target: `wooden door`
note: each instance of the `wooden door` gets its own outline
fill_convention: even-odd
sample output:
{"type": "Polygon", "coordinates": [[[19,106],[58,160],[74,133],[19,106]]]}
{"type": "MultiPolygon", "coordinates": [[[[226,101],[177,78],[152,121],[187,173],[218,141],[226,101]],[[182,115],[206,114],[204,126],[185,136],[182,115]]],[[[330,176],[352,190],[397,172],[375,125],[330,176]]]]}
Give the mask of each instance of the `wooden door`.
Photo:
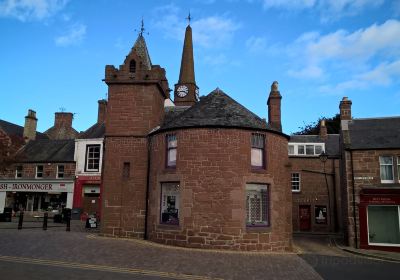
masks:
{"type": "Polygon", "coordinates": [[[300,231],[309,231],[311,228],[311,209],[310,205],[300,205],[299,208],[299,213],[300,227],[300,231]]]}
{"type": "Polygon", "coordinates": [[[83,201],[83,213],[87,212],[90,216],[90,214],[98,213],[99,211],[99,202],[100,204],[99,196],[86,196],[85,194],[83,201]]]}

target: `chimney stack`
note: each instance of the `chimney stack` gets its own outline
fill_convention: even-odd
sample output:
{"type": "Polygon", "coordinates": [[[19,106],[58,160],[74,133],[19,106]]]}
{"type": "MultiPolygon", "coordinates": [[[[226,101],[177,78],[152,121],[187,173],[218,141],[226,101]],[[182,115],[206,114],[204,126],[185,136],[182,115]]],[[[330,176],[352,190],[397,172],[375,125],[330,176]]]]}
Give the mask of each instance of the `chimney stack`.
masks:
{"type": "Polygon", "coordinates": [[[271,86],[271,91],[268,100],[267,104],[268,106],[268,117],[269,125],[273,128],[279,131],[282,131],[281,118],[281,101],[282,97],[280,94],[278,87],[278,82],[274,81],[271,86]]]}
{"type": "Polygon", "coordinates": [[[349,97],[343,97],[342,102],[341,100],[339,108],[340,110],[340,119],[343,120],[351,120],[352,116],[351,115],[351,109],[352,101],[347,98],[349,97]]]}
{"type": "Polygon", "coordinates": [[[327,129],[326,125],[325,120],[321,120],[320,124],[319,137],[324,140],[326,140],[328,136],[327,129]]]}
{"type": "Polygon", "coordinates": [[[67,128],[72,128],[72,126],[73,114],[68,112],[56,112],[55,115],[55,120],[54,127],[58,128],[62,127],[67,128]]]}
{"type": "Polygon", "coordinates": [[[27,142],[30,140],[35,140],[36,136],[37,120],[36,116],[36,112],[30,109],[29,108],[27,116],[25,118],[25,123],[23,132],[23,136],[26,142],[27,142]]]}
{"type": "Polygon", "coordinates": [[[98,101],[98,116],[97,123],[99,123],[100,124],[105,122],[106,115],[107,111],[107,101],[103,99],[98,101]]]}

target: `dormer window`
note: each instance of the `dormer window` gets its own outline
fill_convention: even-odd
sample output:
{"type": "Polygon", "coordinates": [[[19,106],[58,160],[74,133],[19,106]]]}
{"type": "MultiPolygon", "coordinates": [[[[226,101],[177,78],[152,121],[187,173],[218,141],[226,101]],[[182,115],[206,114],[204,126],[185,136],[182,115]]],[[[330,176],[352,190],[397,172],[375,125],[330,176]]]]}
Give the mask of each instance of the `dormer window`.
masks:
{"type": "Polygon", "coordinates": [[[135,73],[136,71],[136,62],[135,60],[131,60],[130,63],[129,68],[129,72],[131,73],[135,73]]]}
{"type": "Polygon", "coordinates": [[[308,156],[315,157],[320,155],[325,149],[325,143],[295,143],[291,142],[288,146],[288,152],[289,156],[308,156]]]}

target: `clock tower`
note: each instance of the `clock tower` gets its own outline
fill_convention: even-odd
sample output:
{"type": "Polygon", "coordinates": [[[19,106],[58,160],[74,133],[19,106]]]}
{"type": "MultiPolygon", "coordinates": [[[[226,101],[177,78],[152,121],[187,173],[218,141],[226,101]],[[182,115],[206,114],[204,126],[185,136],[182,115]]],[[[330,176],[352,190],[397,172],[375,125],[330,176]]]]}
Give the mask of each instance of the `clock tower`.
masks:
{"type": "Polygon", "coordinates": [[[190,13],[188,18],[189,24],[186,29],[183,49],[182,56],[179,80],[177,84],[175,84],[174,97],[174,102],[176,106],[191,106],[195,104],[199,99],[199,89],[195,81],[194,64],[193,51],[192,34],[192,30],[190,24],[190,13]]]}

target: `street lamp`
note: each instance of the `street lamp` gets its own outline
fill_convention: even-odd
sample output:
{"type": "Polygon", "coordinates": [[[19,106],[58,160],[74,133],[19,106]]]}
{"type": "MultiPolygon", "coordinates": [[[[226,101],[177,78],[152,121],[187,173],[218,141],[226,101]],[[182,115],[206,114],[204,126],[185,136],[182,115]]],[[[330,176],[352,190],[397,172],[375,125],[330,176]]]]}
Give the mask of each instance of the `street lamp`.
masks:
{"type": "Polygon", "coordinates": [[[332,221],[331,205],[330,200],[331,200],[330,195],[329,187],[327,179],[326,166],[326,162],[328,158],[328,154],[324,151],[320,154],[319,158],[320,160],[323,164],[323,171],[326,185],[328,198],[328,204],[329,218],[329,222],[331,225],[332,221]]]}

